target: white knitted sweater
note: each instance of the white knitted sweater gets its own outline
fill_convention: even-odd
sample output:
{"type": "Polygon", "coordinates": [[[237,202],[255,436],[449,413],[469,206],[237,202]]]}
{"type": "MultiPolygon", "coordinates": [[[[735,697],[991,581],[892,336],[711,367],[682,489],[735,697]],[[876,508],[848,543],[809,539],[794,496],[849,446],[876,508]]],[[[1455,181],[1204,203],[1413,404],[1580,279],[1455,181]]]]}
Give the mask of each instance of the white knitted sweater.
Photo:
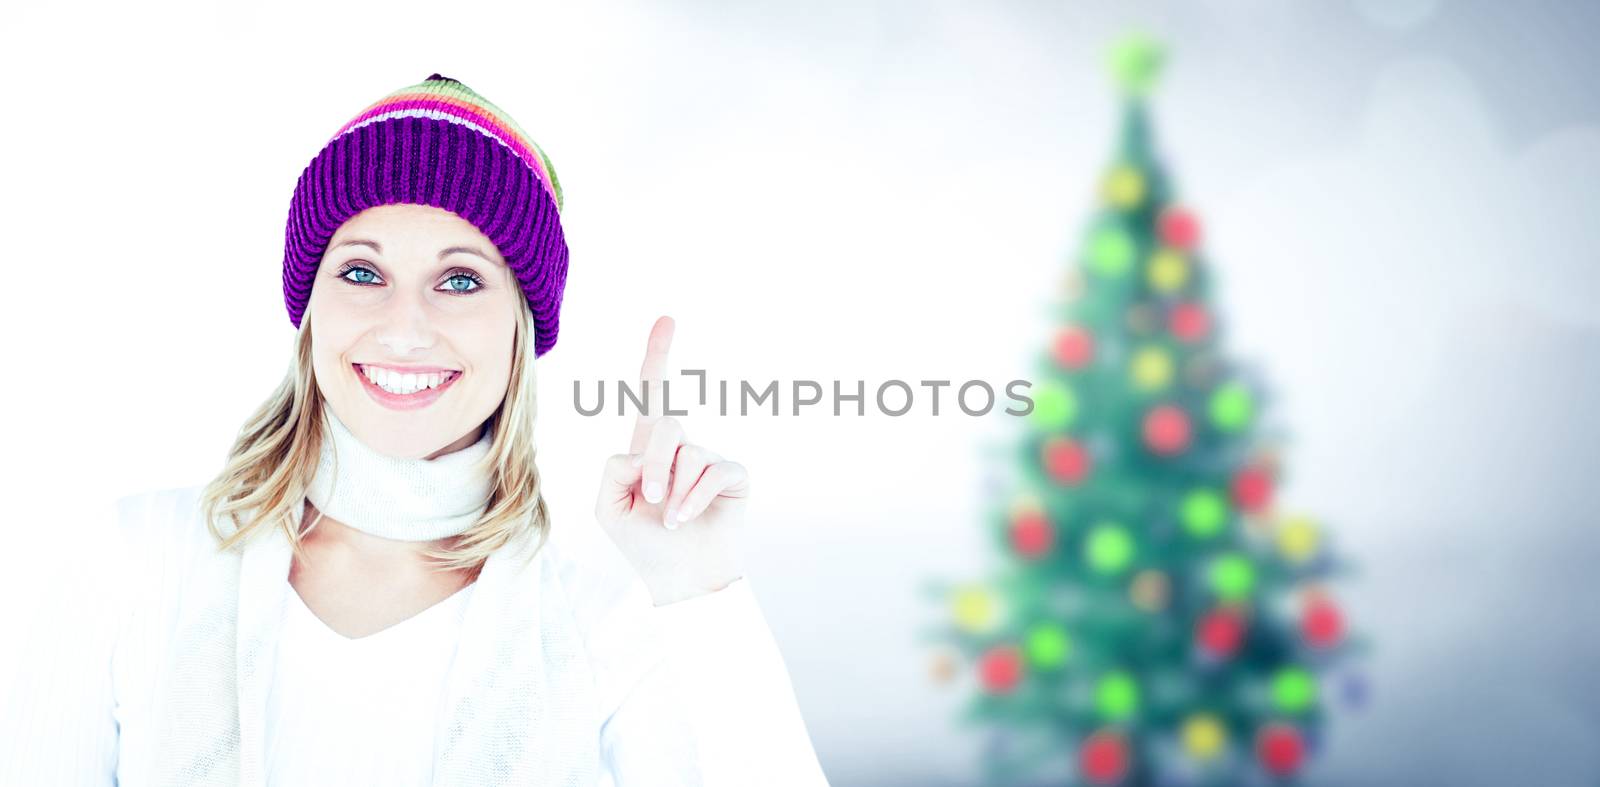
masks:
{"type": "MultiPolygon", "coordinates": [[[[550,541],[525,571],[513,571],[509,552],[486,564],[466,610],[435,762],[436,784],[680,785],[825,785],[778,649],[745,578],[706,596],[657,607],[625,561],[596,529],[556,524],[550,541]],[[528,698],[525,722],[514,729],[486,729],[474,711],[507,694],[528,698]],[[514,686],[480,686],[488,661],[520,663],[514,686]]],[[[240,752],[239,773],[185,769],[193,784],[262,784],[260,713],[286,599],[287,545],[280,534],[247,552],[239,568],[239,683],[233,696],[215,696],[217,726],[157,730],[158,702],[186,680],[172,665],[226,655],[224,640],[205,638],[208,602],[193,592],[237,555],[219,553],[198,512],[198,486],[133,494],[85,523],[95,547],[79,559],[63,561],[60,586],[41,593],[16,674],[4,676],[0,721],[0,785],[161,785],[171,783],[155,770],[171,754],[156,747],[219,740],[240,752]],[[238,740],[217,738],[229,718],[238,718],[238,740]]]]}

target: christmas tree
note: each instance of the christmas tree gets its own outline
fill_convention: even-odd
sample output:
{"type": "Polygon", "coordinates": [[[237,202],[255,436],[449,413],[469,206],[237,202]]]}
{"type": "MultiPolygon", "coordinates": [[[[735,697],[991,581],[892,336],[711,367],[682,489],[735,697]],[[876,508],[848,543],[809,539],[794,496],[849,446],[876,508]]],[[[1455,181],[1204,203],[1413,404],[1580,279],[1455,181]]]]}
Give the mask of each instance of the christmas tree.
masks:
{"type": "Polygon", "coordinates": [[[984,765],[985,784],[1218,785],[1294,783],[1315,753],[1329,702],[1340,694],[1353,701],[1361,686],[1347,658],[1357,649],[1327,580],[1346,570],[1317,521],[1276,505],[1281,441],[1260,423],[1266,390],[1245,368],[1222,358],[1219,323],[1212,311],[1212,274],[1201,253],[1199,219],[1181,203],[1153,148],[1147,99],[1166,56],[1159,44],[1135,32],[1113,46],[1111,62],[1123,102],[1120,145],[1098,189],[1099,206],[1072,266],[1067,294],[1053,308],[1061,323],[1042,352],[1031,393],[1034,402],[988,522],[1002,556],[988,580],[935,584],[942,620],[929,637],[939,643],[937,676],[970,676],[973,694],[962,721],[989,729],[984,765]]]}

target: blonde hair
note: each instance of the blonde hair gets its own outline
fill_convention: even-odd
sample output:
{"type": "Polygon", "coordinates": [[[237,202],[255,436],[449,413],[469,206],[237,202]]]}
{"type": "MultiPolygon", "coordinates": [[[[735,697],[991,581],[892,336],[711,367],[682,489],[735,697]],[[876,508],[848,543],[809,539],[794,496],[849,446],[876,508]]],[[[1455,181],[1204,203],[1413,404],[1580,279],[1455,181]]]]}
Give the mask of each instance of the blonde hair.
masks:
{"type": "MultiPolygon", "coordinates": [[[[207,526],[219,542],[219,552],[235,548],[260,531],[276,526],[282,528],[297,556],[306,557],[301,538],[321,519],[321,513],[301,532],[295,532],[305,494],[320,461],[323,432],[322,409],[326,405],[314,381],[309,312],[302,318],[289,368],[278,388],[253,414],[239,432],[222,470],[201,492],[201,507],[207,526]],[[227,534],[217,524],[224,516],[235,524],[227,534]]],[[[495,550],[530,531],[538,538],[536,548],[527,551],[528,562],[542,549],[549,536],[549,514],[536,464],[533,434],[536,410],[532,314],[525,300],[519,297],[509,385],[500,407],[487,421],[493,439],[479,468],[493,475],[487,510],[469,530],[446,541],[441,549],[421,549],[436,571],[470,570],[478,566],[495,550]]]]}

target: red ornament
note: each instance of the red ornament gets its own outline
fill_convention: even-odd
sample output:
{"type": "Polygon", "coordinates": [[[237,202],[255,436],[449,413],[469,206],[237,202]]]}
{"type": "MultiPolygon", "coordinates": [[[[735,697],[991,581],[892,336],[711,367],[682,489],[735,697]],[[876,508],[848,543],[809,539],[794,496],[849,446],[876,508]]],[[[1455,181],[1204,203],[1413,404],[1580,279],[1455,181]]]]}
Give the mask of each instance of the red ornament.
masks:
{"type": "Polygon", "coordinates": [[[1304,742],[1299,732],[1292,726],[1282,723],[1274,723],[1263,727],[1257,736],[1256,752],[1261,764],[1271,773],[1277,776],[1288,776],[1301,767],[1304,757],[1304,742]]]}
{"type": "Polygon", "coordinates": [[[1210,329],[1210,320],[1208,314],[1201,304],[1186,302],[1174,305],[1168,314],[1169,330],[1175,338],[1188,343],[1197,343],[1207,335],[1210,329]]]}
{"type": "Polygon", "coordinates": [[[1143,424],[1143,435],[1145,443],[1151,452],[1164,456],[1171,456],[1182,452],[1188,447],[1190,436],[1189,418],[1180,407],[1173,405],[1161,405],[1152,409],[1146,414],[1143,424]]]}
{"type": "Polygon", "coordinates": [[[1190,251],[1198,245],[1200,233],[1199,220],[1184,207],[1174,206],[1163,210],[1158,219],[1158,234],[1163,244],[1184,251],[1190,251]]]}
{"type": "Polygon", "coordinates": [[[1070,438],[1055,436],[1046,440],[1043,446],[1043,458],[1047,473],[1055,482],[1066,485],[1077,485],[1087,476],[1091,463],[1090,456],[1083,446],[1070,438]]]}
{"type": "Polygon", "coordinates": [[[1199,647],[1209,655],[1219,658],[1229,658],[1237,652],[1244,636],[1245,625],[1243,619],[1235,612],[1228,610],[1215,610],[1206,614],[1199,622],[1196,628],[1196,640],[1199,647]]]}
{"type": "Polygon", "coordinates": [[[979,677],[983,688],[991,694],[1007,694],[1014,690],[1020,682],[1022,675],[1022,664],[1020,652],[1014,645],[1000,645],[991,648],[981,655],[978,664],[979,677]]]}
{"type": "Polygon", "coordinates": [[[1307,643],[1316,648],[1326,648],[1335,645],[1342,639],[1344,632],[1344,620],[1341,612],[1331,601],[1319,596],[1308,601],[1304,610],[1301,622],[1302,633],[1307,643]]]}
{"type": "Polygon", "coordinates": [[[1088,331],[1076,326],[1066,326],[1058,332],[1052,347],[1052,352],[1055,362],[1063,368],[1074,370],[1081,369],[1092,360],[1094,353],[1094,344],[1092,335],[1088,331]]]}
{"type": "Polygon", "coordinates": [[[1243,469],[1234,477],[1231,488],[1234,504],[1239,510],[1249,513],[1258,513],[1269,504],[1272,493],[1272,479],[1266,469],[1258,466],[1250,466],[1243,469]]]}
{"type": "Polygon", "coordinates": [[[1034,559],[1040,558],[1050,551],[1054,543],[1054,531],[1044,514],[1036,510],[1028,510],[1016,515],[1011,522],[1010,535],[1014,549],[1025,558],[1034,559]]]}
{"type": "Polygon", "coordinates": [[[1087,779],[1096,784],[1113,784],[1121,780],[1126,773],[1129,759],[1127,745],[1122,736],[1112,731],[1104,730],[1095,733],[1085,740],[1079,751],[1080,768],[1087,779]]]}

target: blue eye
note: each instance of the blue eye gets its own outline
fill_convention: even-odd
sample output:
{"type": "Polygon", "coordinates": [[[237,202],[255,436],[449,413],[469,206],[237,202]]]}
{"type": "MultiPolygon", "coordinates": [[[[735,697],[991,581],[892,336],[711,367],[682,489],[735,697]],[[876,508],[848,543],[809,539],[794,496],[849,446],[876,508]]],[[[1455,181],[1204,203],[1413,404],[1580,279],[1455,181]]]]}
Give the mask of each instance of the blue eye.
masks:
{"type": "MultiPolygon", "coordinates": [[[[463,295],[475,292],[484,287],[484,279],[471,271],[459,269],[452,273],[447,282],[446,291],[452,294],[463,295]],[[458,283],[462,281],[469,282],[471,286],[458,283]]],[[[341,268],[336,277],[351,283],[363,286],[373,286],[377,284],[375,272],[361,265],[350,263],[341,268]]]]}
{"type": "Polygon", "coordinates": [[[453,288],[455,292],[471,292],[482,287],[482,281],[477,277],[469,273],[462,272],[452,275],[448,282],[455,282],[458,280],[469,282],[474,286],[470,289],[453,288]]]}
{"type": "MultiPolygon", "coordinates": [[[[365,268],[355,267],[346,270],[344,273],[354,273],[365,274],[370,278],[362,279],[354,279],[346,278],[347,281],[352,281],[358,283],[369,283],[375,275],[373,272],[365,268]]],[[[345,275],[341,273],[340,278],[345,278],[345,275]]]]}

